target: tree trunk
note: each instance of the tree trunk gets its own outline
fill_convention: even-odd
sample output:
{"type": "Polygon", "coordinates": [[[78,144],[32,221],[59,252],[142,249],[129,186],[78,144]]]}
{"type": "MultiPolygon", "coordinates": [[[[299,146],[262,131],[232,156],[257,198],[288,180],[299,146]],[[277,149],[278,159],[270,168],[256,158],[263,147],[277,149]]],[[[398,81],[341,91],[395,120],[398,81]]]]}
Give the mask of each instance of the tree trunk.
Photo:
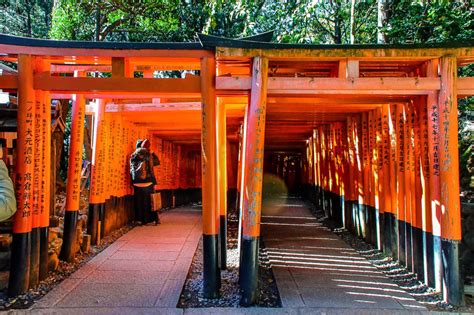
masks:
{"type": "Polygon", "coordinates": [[[351,0],[350,20],[350,44],[354,44],[355,38],[355,0],[351,0]]]}
{"type": "Polygon", "coordinates": [[[377,31],[377,43],[381,44],[386,43],[387,43],[387,38],[385,32],[382,31],[382,28],[387,24],[389,16],[388,12],[389,8],[390,5],[389,0],[378,0],[377,3],[377,14],[378,18],[377,31]]]}

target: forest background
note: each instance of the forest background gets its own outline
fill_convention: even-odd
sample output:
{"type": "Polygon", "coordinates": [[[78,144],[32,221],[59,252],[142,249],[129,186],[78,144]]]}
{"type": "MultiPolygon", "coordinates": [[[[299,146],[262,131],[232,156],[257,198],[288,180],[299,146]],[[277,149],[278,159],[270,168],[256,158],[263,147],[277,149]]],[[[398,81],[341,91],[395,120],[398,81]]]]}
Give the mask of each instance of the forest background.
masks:
{"type": "MultiPolygon", "coordinates": [[[[344,44],[397,43],[423,43],[466,40],[474,38],[474,2],[470,0],[261,0],[200,0],[105,0],[101,1],[57,0],[0,0],[0,33],[27,37],[71,40],[149,42],[181,42],[194,41],[196,32],[234,38],[243,37],[274,30],[274,41],[285,43],[344,44]]],[[[459,100],[459,149],[462,198],[473,199],[474,173],[474,97],[459,100]]],[[[62,153],[62,168],[65,175],[70,120],[66,119],[65,147],[62,153]]],[[[458,76],[474,76],[474,65],[459,69],[458,76]]]]}

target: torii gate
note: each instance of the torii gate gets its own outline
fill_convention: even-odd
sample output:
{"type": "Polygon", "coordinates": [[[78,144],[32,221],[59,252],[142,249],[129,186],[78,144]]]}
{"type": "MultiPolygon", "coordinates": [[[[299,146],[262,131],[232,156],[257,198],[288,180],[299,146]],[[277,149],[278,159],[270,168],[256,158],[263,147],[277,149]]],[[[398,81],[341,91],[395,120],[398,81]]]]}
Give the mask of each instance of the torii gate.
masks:
{"type": "Polygon", "coordinates": [[[265,36],[236,40],[200,35],[200,43],[109,43],[38,40],[0,35],[0,59],[18,64],[18,75],[0,75],[0,89],[18,94],[17,160],[15,175],[18,209],[14,219],[14,235],[9,292],[14,295],[24,292],[46,276],[49,211],[49,176],[50,150],[48,110],[52,99],[68,98],[73,101],[64,239],[61,255],[64,260],[72,259],[80,192],[77,185],[80,174],[84,114],[93,111],[95,119],[94,146],[88,232],[96,241],[106,199],[131,195],[126,160],[137,137],[149,137],[161,143],[161,154],[168,158],[171,171],[163,181],[169,190],[197,188],[202,177],[204,264],[204,295],[212,299],[219,296],[220,269],[225,268],[227,185],[237,188],[242,222],[240,279],[243,305],[251,305],[256,298],[264,152],[281,149],[298,150],[305,153],[305,182],[311,197],[333,218],[398,260],[422,280],[444,294],[446,301],[457,305],[463,302],[459,275],[458,248],[461,237],[457,140],[457,98],[474,94],[474,78],[457,78],[457,68],[474,62],[474,41],[424,45],[298,45],[269,43],[265,36]],[[153,71],[188,71],[180,78],[153,78],[153,71]],[[238,157],[228,155],[230,146],[240,147],[237,175],[230,166],[238,157]],[[201,152],[202,167],[197,167],[193,156],[184,152],[201,152]]]}

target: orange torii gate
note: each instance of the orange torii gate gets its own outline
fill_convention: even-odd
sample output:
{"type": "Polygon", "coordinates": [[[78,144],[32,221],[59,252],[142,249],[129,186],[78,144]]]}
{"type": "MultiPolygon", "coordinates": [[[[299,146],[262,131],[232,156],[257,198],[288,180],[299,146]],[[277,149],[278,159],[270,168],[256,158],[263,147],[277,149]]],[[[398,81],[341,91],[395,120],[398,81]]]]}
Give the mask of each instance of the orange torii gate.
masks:
{"type": "Polygon", "coordinates": [[[75,237],[79,206],[78,176],[81,160],[84,115],[94,115],[94,149],[89,204],[88,231],[94,244],[112,227],[108,217],[113,205],[121,204],[120,213],[129,213],[131,190],[126,161],[137,138],[150,138],[162,162],[158,174],[159,188],[171,204],[202,185],[204,264],[204,295],[210,298],[219,297],[220,269],[225,269],[227,191],[237,189],[241,221],[241,247],[240,282],[243,305],[252,305],[256,298],[264,153],[275,151],[299,152],[305,155],[304,191],[333,219],[398,260],[427,284],[444,293],[447,302],[462,304],[462,293],[459,275],[458,248],[461,237],[457,140],[457,98],[474,95],[474,78],[457,78],[457,68],[474,62],[474,41],[424,45],[299,45],[269,43],[268,34],[236,40],[200,35],[200,43],[103,43],[38,40],[0,35],[0,60],[17,63],[19,75],[0,75],[0,89],[18,95],[17,161],[15,171],[18,207],[14,220],[14,236],[9,293],[15,295],[24,292],[46,276],[49,206],[49,182],[50,145],[47,129],[51,99],[71,99],[73,106],[64,237],[61,259],[72,260],[75,254],[75,237]],[[153,78],[153,72],[180,71],[181,78],[153,78]]]}

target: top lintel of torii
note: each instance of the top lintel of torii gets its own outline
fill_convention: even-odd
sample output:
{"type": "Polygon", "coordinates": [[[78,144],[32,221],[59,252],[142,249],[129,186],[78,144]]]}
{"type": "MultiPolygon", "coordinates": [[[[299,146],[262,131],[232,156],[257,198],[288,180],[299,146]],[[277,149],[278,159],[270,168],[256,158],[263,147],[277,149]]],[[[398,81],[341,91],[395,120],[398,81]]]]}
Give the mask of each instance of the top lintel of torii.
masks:
{"type": "MultiPolygon", "coordinates": [[[[342,59],[377,60],[426,60],[449,55],[457,57],[463,63],[474,63],[474,39],[469,39],[458,41],[435,43],[403,44],[364,44],[342,45],[298,44],[272,43],[273,31],[245,38],[233,39],[201,34],[197,34],[198,41],[192,42],[102,42],[68,41],[36,39],[12,36],[0,34],[0,59],[5,59],[21,54],[50,57],[68,57],[73,59],[64,62],[74,62],[74,57],[94,57],[98,59],[106,57],[137,58],[199,58],[215,56],[218,60],[246,58],[261,56],[267,57],[271,60],[338,60],[342,59]]],[[[89,61],[94,64],[94,59],[89,61]]]]}

